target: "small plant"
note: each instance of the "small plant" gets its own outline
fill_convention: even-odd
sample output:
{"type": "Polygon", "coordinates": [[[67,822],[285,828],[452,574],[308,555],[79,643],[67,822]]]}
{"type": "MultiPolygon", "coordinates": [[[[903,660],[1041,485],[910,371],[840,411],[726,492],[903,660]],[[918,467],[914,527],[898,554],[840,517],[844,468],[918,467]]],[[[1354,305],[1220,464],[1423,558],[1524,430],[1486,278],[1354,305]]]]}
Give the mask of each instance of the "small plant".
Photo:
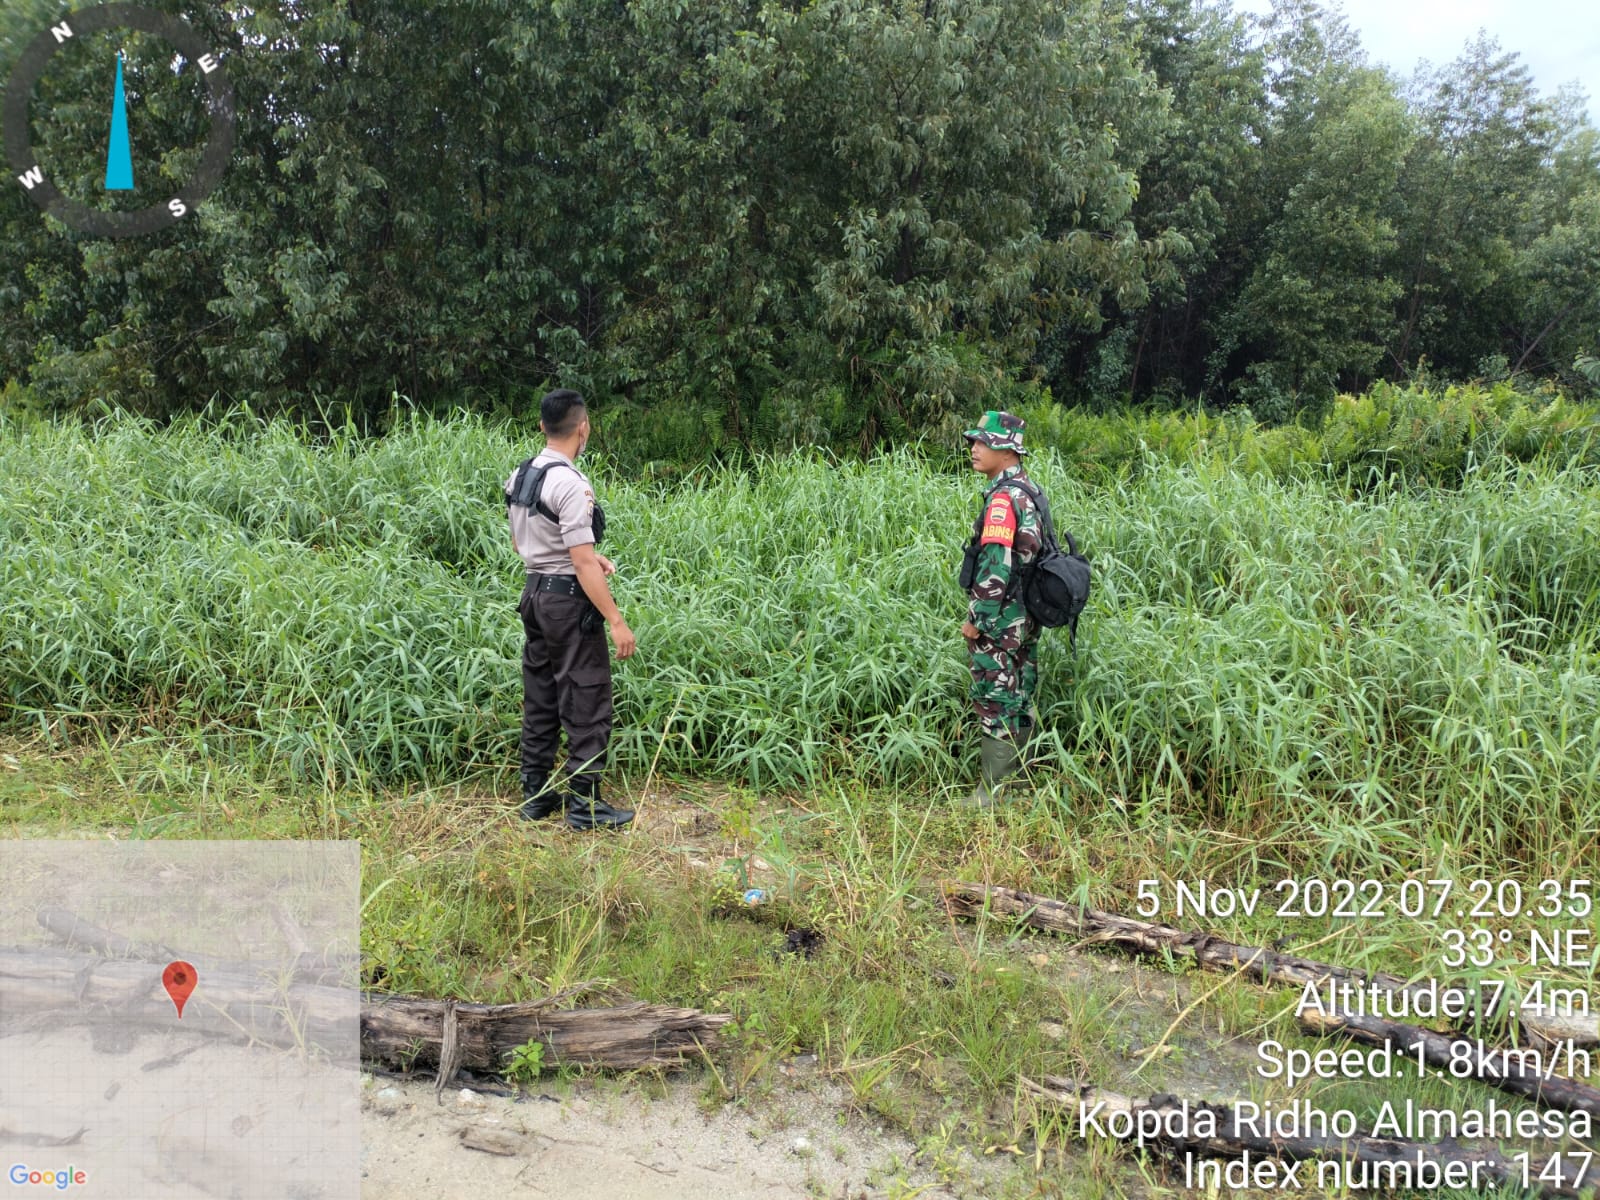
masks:
{"type": "Polygon", "coordinates": [[[756,812],[757,798],[753,792],[743,789],[730,790],[726,797],[721,819],[723,836],[737,843],[746,843],[752,841],[756,834],[756,812]]]}
{"type": "Polygon", "coordinates": [[[949,1186],[963,1178],[972,1157],[955,1138],[955,1128],[950,1122],[941,1122],[936,1131],[930,1133],[919,1142],[917,1154],[943,1185],[949,1186]]]}
{"type": "Polygon", "coordinates": [[[509,1079],[522,1084],[531,1084],[539,1078],[544,1068],[546,1048],[544,1043],[535,1037],[508,1052],[506,1060],[506,1074],[509,1079]]]}

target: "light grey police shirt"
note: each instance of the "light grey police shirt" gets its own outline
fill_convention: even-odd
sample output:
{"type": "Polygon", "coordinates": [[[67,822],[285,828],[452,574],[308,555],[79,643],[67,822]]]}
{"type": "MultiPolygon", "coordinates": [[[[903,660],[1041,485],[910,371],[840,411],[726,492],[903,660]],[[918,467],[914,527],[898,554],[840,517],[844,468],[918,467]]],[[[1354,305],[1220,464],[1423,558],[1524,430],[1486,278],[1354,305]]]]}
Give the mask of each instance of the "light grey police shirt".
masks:
{"type": "MultiPolygon", "coordinates": [[[[552,467],[543,477],[540,499],[560,520],[554,524],[534,508],[510,505],[508,517],[513,544],[523,560],[528,573],[573,575],[575,571],[569,551],[570,547],[594,543],[592,523],[595,500],[590,482],[565,455],[547,448],[533,459],[533,469],[548,463],[565,464],[552,467]]],[[[509,492],[516,475],[514,470],[503,488],[509,492]]]]}

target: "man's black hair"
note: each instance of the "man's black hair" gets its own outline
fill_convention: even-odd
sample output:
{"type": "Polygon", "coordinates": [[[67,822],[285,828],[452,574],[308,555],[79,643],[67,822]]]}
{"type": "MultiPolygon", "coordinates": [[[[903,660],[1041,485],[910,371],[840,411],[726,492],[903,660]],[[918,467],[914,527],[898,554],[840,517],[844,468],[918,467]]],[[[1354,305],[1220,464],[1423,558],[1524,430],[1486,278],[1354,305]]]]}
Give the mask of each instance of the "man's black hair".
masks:
{"type": "Polygon", "coordinates": [[[557,389],[545,394],[540,403],[541,425],[547,437],[564,437],[573,432],[583,415],[586,405],[581,394],[570,389],[557,389]]]}

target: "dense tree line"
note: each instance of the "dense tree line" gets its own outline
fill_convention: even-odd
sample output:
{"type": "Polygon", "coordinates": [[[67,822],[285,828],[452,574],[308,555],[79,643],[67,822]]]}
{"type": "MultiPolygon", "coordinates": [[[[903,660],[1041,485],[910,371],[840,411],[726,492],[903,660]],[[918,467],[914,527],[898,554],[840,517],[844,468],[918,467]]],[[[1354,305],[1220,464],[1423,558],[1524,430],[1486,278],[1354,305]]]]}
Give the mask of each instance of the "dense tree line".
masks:
{"type": "MultiPolygon", "coordinates": [[[[663,454],[794,438],[866,444],[942,426],[957,412],[1042,384],[1059,399],[1200,398],[1280,419],[1381,378],[1543,376],[1582,389],[1600,338],[1600,145],[1577,96],[1540,96],[1517,58],[1479,40],[1452,63],[1403,82],[1370,65],[1343,20],[1309,0],[1285,0],[1261,23],[1204,0],[473,0],[269,0],[259,5],[173,6],[220,48],[240,103],[236,151],[224,182],[196,216],[144,239],[99,240],[49,224],[12,183],[0,195],[0,378],[20,378],[42,405],[70,411],[105,403],[161,415],[218,401],[272,408],[382,411],[396,391],[424,404],[513,405],[557,378],[600,397],[615,427],[647,425],[663,454]]],[[[62,51],[33,98],[32,133],[57,181],[88,198],[103,162],[107,62],[125,49],[137,176],[159,190],[192,170],[205,130],[168,46],[137,36],[62,51]]],[[[16,0],[0,16],[0,67],[59,15],[53,2],[16,0]]]]}

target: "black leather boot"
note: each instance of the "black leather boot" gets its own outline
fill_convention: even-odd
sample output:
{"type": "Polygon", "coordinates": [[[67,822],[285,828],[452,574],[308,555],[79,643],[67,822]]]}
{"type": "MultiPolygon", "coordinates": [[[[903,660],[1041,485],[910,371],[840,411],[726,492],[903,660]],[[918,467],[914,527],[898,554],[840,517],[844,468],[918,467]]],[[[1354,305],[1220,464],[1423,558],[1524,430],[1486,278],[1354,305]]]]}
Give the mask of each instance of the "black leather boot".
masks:
{"type": "Polygon", "coordinates": [[[600,798],[599,779],[593,776],[581,776],[573,779],[566,805],[566,822],[569,827],[579,830],[604,829],[621,829],[634,819],[634,811],[613,808],[600,798]]]}
{"type": "Polygon", "coordinates": [[[566,798],[557,787],[552,786],[548,772],[537,772],[525,771],[522,775],[522,789],[523,801],[518,813],[523,819],[532,820],[544,819],[564,810],[566,798]]]}

